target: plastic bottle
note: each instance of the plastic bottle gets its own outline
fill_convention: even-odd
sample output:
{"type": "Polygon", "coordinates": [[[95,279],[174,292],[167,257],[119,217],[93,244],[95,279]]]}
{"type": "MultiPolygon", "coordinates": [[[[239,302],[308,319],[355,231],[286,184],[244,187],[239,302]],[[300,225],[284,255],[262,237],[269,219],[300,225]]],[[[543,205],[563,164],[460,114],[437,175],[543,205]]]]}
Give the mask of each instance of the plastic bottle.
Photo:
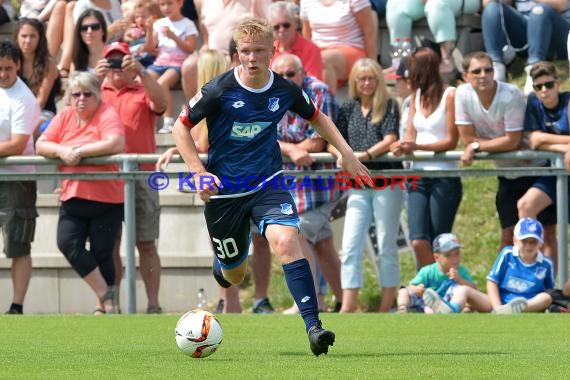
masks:
{"type": "Polygon", "coordinates": [[[413,47],[411,42],[410,37],[405,37],[403,40],[402,46],[401,47],[402,53],[401,57],[404,58],[410,56],[412,53],[413,47]]]}
{"type": "Polygon", "coordinates": [[[196,304],[196,309],[204,309],[206,306],[206,297],[205,293],[204,288],[199,288],[197,293],[196,304]]]}
{"type": "Polygon", "coordinates": [[[399,37],[396,37],[393,44],[390,49],[390,53],[392,66],[395,70],[399,65],[402,53],[402,49],[401,42],[399,37]]]}

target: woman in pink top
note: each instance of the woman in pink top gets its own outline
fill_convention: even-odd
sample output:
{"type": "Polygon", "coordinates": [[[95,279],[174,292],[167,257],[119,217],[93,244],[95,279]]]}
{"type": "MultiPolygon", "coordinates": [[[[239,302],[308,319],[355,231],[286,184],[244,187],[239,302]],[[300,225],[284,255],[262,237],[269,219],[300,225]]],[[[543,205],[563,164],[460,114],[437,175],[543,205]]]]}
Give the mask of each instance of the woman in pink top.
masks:
{"type": "Polygon", "coordinates": [[[378,22],[376,14],[372,10],[370,0],[303,0],[300,5],[300,15],[302,22],[302,32],[304,37],[311,40],[320,48],[324,65],[323,76],[324,80],[329,86],[331,93],[336,93],[337,83],[347,80],[353,65],[358,59],[366,57],[377,60],[377,38],[378,22]]]}
{"type": "MultiPolygon", "coordinates": [[[[120,229],[123,217],[123,180],[79,180],[69,179],[62,182],[61,203],[57,232],[57,241],[58,247],[74,269],[85,281],[98,297],[98,304],[94,314],[114,313],[115,271],[112,255],[113,247],[120,229]],[[89,238],[89,250],[85,247],[89,238]]],[[[93,172],[98,171],[115,172],[119,169],[117,164],[78,166],[82,158],[122,153],[124,146],[124,128],[119,116],[111,106],[101,103],[99,80],[95,75],[85,72],[73,72],[69,79],[68,92],[70,106],[64,109],[53,118],[49,127],[38,140],[36,146],[37,154],[52,158],[59,158],[65,163],[59,169],[65,172],[93,172]]]]}

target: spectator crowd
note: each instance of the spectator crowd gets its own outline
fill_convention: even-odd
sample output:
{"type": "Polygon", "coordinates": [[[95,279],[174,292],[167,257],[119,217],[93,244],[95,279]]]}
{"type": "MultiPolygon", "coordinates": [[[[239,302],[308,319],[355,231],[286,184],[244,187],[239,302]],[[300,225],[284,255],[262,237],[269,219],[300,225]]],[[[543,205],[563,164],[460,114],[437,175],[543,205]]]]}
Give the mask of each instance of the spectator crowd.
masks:
{"type": "MultiPolygon", "coordinates": [[[[272,76],[280,76],[295,84],[320,112],[330,117],[359,160],[371,171],[416,169],[442,171],[471,165],[478,152],[498,153],[530,149],[565,153],[565,165],[570,171],[570,92],[562,90],[562,78],[553,60],[567,60],[570,43],[570,0],[424,0],[290,0],[21,0],[17,9],[8,0],[0,2],[0,24],[14,22],[13,40],[0,41],[0,157],[39,155],[61,159],[61,172],[118,171],[116,165],[79,166],[82,158],[122,153],[157,153],[155,133],[170,134],[178,117],[172,90],[180,85],[186,103],[200,100],[205,83],[231,69],[237,74],[247,52],[238,50],[232,37],[235,26],[251,17],[266,19],[273,28],[272,76]],[[425,17],[435,40],[414,49],[388,69],[379,66],[378,22],[385,19],[393,46],[412,37],[413,22],[425,17]],[[485,51],[467,52],[460,64],[452,58],[457,40],[456,16],[480,13],[485,51]],[[442,152],[455,150],[459,144],[464,148],[460,161],[381,162],[374,159],[389,153],[400,156],[422,151],[442,152]],[[525,60],[526,81],[522,90],[508,82],[508,68],[517,55],[525,60]]],[[[454,313],[464,311],[507,313],[547,310],[551,303],[558,263],[556,229],[556,177],[504,176],[497,177],[496,209],[501,228],[497,259],[488,272],[486,291],[478,290],[468,269],[461,264],[461,244],[452,227],[463,196],[460,176],[426,177],[404,186],[393,179],[340,193],[336,187],[291,190],[299,215],[302,253],[310,261],[320,310],[329,310],[324,297],[330,288],[336,301],[330,310],[345,313],[358,312],[358,294],[363,285],[363,254],[370,230],[375,232],[375,269],[381,301],[377,311],[454,313]],[[407,213],[410,242],[418,272],[412,280],[401,279],[397,244],[401,212],[407,213]],[[334,208],[346,210],[341,252],[335,250],[330,222],[334,208]]],[[[118,297],[122,273],[120,246],[124,199],[122,181],[63,180],[56,243],[67,261],[94,293],[95,315],[121,312],[118,297]]],[[[32,271],[31,249],[36,223],[36,181],[0,181],[0,220],[6,257],[12,260],[13,299],[7,314],[21,314],[32,271]]],[[[158,193],[142,181],[136,183],[136,244],[140,258],[140,269],[148,300],[147,313],[162,313],[158,297],[161,263],[156,241],[159,237],[160,209],[158,193]]],[[[283,170],[324,170],[342,166],[342,156],[305,120],[289,110],[277,126],[277,137],[282,154],[290,159],[283,170]],[[338,159],[334,165],[315,162],[309,153],[330,152],[338,159]]],[[[268,294],[272,253],[265,235],[253,224],[252,269],[255,286],[254,313],[274,313],[268,294]]],[[[221,288],[217,312],[242,312],[237,287],[221,288]]],[[[191,134],[200,153],[208,153],[209,138],[208,119],[193,128],[191,134]]],[[[139,170],[163,170],[177,151],[175,147],[163,154],[155,165],[141,165],[139,170]]],[[[30,166],[0,167],[0,173],[34,171],[30,166]]],[[[496,167],[515,167],[529,163],[496,161],[496,167]]],[[[570,281],[563,288],[564,295],[570,297],[570,281]]],[[[286,313],[299,313],[296,303],[286,313]]],[[[548,166],[549,162],[537,161],[532,166],[548,166]]]]}

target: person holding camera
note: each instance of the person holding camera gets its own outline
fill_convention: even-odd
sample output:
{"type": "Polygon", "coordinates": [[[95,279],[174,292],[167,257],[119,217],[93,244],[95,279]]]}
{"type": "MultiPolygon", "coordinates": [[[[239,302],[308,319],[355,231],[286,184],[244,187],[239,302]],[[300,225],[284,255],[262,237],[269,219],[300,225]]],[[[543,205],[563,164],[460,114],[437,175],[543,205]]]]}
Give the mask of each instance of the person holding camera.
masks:
{"type": "MultiPolygon", "coordinates": [[[[98,63],[96,69],[98,76],[105,78],[101,88],[101,95],[103,102],[113,105],[125,127],[125,153],[156,153],[156,144],[154,132],[157,116],[163,114],[166,108],[166,96],[163,88],[131,54],[128,44],[124,42],[115,42],[106,46],[103,51],[103,58],[98,63]]],[[[150,188],[145,180],[135,182],[136,215],[136,245],[139,252],[141,276],[145,285],[148,300],[147,313],[162,313],[158,299],[161,265],[157,250],[156,241],[159,235],[159,227],[160,209],[158,192],[150,188]]],[[[120,253],[120,234],[113,251],[116,275],[115,283],[118,288],[123,275],[120,253]]],[[[139,169],[154,171],[154,164],[141,164],[139,169]]]]}
{"type": "Polygon", "coordinates": [[[533,64],[556,57],[564,60],[567,56],[566,39],[560,36],[567,36],[570,30],[570,9],[568,0],[483,0],[484,9],[482,13],[482,20],[483,40],[485,49],[492,59],[494,68],[494,79],[506,82],[506,65],[510,64],[518,54],[527,53],[527,65],[525,69],[527,76],[524,88],[524,96],[528,95],[533,91],[530,70],[533,64]]]}

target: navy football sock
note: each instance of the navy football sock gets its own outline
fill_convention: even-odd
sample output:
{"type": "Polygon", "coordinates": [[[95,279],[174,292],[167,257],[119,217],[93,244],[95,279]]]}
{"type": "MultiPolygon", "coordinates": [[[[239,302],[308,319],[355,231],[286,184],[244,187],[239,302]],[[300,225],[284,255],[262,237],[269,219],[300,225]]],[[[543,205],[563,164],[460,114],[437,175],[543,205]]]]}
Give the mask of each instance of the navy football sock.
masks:
{"type": "Polygon", "coordinates": [[[308,260],[304,258],[284,265],[283,268],[287,285],[297,305],[304,320],[307,331],[319,321],[318,312],[318,303],[311,271],[308,260]]]}

